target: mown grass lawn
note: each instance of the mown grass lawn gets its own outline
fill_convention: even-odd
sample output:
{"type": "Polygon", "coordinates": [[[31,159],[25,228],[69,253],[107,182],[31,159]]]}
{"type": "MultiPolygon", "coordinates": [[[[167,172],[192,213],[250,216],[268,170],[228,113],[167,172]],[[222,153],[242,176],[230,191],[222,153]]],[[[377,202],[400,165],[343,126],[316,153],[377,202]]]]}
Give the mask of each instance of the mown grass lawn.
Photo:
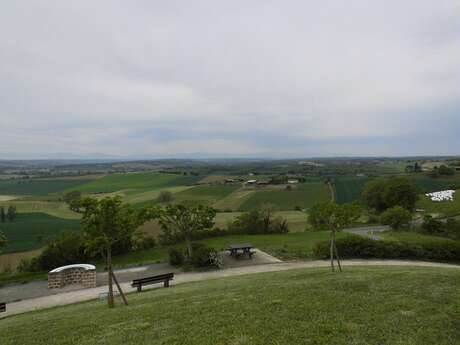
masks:
{"type": "Polygon", "coordinates": [[[127,308],[118,303],[115,309],[109,310],[103,302],[95,301],[14,316],[0,321],[0,344],[5,345],[19,344],[24,345],[125,344],[178,344],[197,345],[232,344],[347,345],[351,344],[362,345],[450,345],[460,343],[460,271],[455,269],[399,268],[346,268],[342,274],[332,273],[323,268],[257,274],[190,283],[128,296],[130,304],[127,308]]]}

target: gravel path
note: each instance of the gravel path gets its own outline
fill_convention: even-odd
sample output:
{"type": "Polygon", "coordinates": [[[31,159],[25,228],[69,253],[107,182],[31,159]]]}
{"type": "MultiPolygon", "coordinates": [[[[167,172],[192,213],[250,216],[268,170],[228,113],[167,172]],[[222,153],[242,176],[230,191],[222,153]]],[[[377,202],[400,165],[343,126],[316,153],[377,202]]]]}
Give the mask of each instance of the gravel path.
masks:
{"type": "MultiPolygon", "coordinates": [[[[281,271],[304,268],[325,267],[329,266],[329,261],[304,261],[300,262],[286,262],[240,267],[208,272],[189,272],[176,274],[175,278],[170,285],[175,285],[189,282],[198,281],[257,273],[281,271]]],[[[11,303],[7,305],[7,312],[0,314],[0,318],[25,312],[70,304],[99,298],[99,294],[107,292],[107,286],[101,286],[99,287],[67,292],[53,295],[29,299],[11,303]]],[[[448,264],[414,261],[388,260],[344,260],[341,265],[346,266],[399,266],[432,267],[449,268],[460,269],[460,266],[448,264]]],[[[122,289],[126,292],[133,292],[136,290],[131,287],[129,282],[121,283],[122,289]]],[[[161,283],[154,286],[150,286],[150,289],[161,287],[161,283]]],[[[149,289],[149,286],[144,289],[149,289]]]]}

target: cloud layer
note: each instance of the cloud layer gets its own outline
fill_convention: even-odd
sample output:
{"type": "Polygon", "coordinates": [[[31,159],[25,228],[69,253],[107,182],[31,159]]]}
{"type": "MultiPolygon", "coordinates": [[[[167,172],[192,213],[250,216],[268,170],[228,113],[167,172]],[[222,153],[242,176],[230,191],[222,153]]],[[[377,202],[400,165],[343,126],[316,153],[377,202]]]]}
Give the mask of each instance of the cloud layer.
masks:
{"type": "Polygon", "coordinates": [[[85,1],[19,1],[3,1],[0,5],[0,153],[4,158],[25,157],[35,158],[63,156],[169,157],[254,156],[276,157],[350,155],[407,155],[460,154],[460,3],[456,1],[409,0],[293,1],[85,1]]]}

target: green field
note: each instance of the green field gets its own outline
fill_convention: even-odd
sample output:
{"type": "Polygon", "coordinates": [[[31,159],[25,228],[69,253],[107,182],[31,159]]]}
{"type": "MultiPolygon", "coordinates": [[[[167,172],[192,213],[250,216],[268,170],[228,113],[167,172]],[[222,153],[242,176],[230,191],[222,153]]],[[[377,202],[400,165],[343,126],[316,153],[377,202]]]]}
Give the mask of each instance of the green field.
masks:
{"type": "Polygon", "coordinates": [[[78,189],[85,184],[88,183],[88,179],[53,179],[22,179],[4,180],[0,180],[0,195],[44,195],[61,192],[68,189],[78,189]]]}
{"type": "Polygon", "coordinates": [[[424,193],[439,191],[449,189],[456,189],[460,188],[460,180],[459,175],[447,178],[431,178],[426,176],[420,175],[411,175],[411,178],[420,189],[424,193]]]}
{"type": "Polygon", "coordinates": [[[63,202],[53,201],[29,200],[14,200],[12,201],[4,202],[0,202],[0,206],[3,206],[6,210],[10,206],[15,206],[18,212],[23,213],[45,213],[55,217],[69,219],[78,219],[82,216],[77,213],[70,210],[67,204],[63,202]]]}
{"type": "Polygon", "coordinates": [[[178,203],[182,203],[188,205],[197,205],[195,204],[211,205],[219,200],[224,198],[239,188],[239,186],[233,185],[224,185],[210,186],[204,185],[202,186],[197,186],[178,193],[174,194],[174,198],[173,202],[178,203]]]}
{"type": "Polygon", "coordinates": [[[442,216],[449,216],[456,215],[460,214],[460,188],[454,195],[454,202],[445,201],[439,202],[430,201],[432,200],[424,195],[420,195],[420,199],[417,203],[416,207],[420,209],[424,209],[428,213],[433,213],[438,214],[442,216]]]}
{"type": "Polygon", "coordinates": [[[125,307],[118,301],[115,310],[108,310],[106,304],[98,300],[23,314],[7,318],[0,322],[1,345],[73,345],[106,344],[117,345],[164,344],[211,345],[217,344],[248,345],[284,344],[295,345],[366,345],[370,344],[391,345],[450,345],[459,343],[460,307],[460,273],[457,269],[413,268],[364,268],[350,267],[340,274],[331,272],[325,268],[292,270],[281,272],[263,273],[182,284],[166,289],[157,289],[139,294],[128,295],[130,305],[125,307]]]}
{"type": "Polygon", "coordinates": [[[303,209],[307,209],[311,207],[316,203],[321,202],[326,202],[330,200],[330,194],[327,185],[321,182],[313,182],[311,183],[304,183],[300,184],[290,191],[283,188],[275,189],[265,189],[257,190],[246,199],[239,209],[245,211],[251,210],[260,207],[262,204],[267,203],[273,204],[278,210],[293,210],[297,205],[303,209]]]}
{"type": "Polygon", "coordinates": [[[340,177],[334,179],[333,183],[336,197],[336,202],[340,204],[354,202],[360,200],[362,190],[365,184],[370,179],[361,177],[340,177]]]}
{"type": "Polygon", "coordinates": [[[96,180],[80,186],[77,188],[69,188],[73,190],[78,190],[84,193],[109,193],[126,190],[133,190],[131,194],[153,190],[163,189],[162,188],[193,184],[200,179],[200,177],[179,175],[175,174],[165,174],[150,172],[146,173],[135,173],[115,174],[107,175],[96,180]]]}
{"type": "Polygon", "coordinates": [[[3,253],[26,251],[37,249],[44,246],[50,240],[63,231],[76,231],[80,229],[80,224],[79,220],[57,218],[43,213],[18,213],[17,218],[12,222],[8,222],[0,223],[0,228],[6,236],[8,240],[7,244],[2,250],[3,253]]]}

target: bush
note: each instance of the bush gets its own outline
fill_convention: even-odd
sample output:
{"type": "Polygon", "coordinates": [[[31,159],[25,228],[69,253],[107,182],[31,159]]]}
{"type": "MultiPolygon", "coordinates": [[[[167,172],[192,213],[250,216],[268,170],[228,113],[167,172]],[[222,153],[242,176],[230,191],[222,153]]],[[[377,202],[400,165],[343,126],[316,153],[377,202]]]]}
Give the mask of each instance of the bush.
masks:
{"type": "MultiPolygon", "coordinates": [[[[357,236],[349,236],[337,240],[336,243],[340,257],[346,259],[360,258],[397,259],[426,260],[452,262],[460,262],[460,243],[452,240],[439,241],[426,241],[419,243],[410,243],[402,241],[400,242],[384,240],[375,240],[368,238],[357,236]]],[[[320,259],[329,259],[330,241],[323,241],[316,244],[313,248],[313,256],[320,259]]]]}
{"type": "Polygon", "coordinates": [[[169,263],[173,266],[181,266],[184,264],[185,260],[185,259],[184,255],[182,251],[176,248],[171,248],[169,251],[169,263]]]}
{"type": "Polygon", "coordinates": [[[156,241],[154,237],[146,235],[146,234],[142,232],[137,232],[139,233],[136,233],[132,240],[132,250],[144,250],[154,248],[156,245],[156,241]]]}
{"type": "Polygon", "coordinates": [[[65,265],[85,262],[91,258],[85,251],[83,237],[80,233],[70,233],[63,233],[49,243],[44,250],[39,256],[29,260],[22,261],[18,269],[23,272],[26,271],[33,272],[50,270],[65,265]]]}
{"type": "Polygon", "coordinates": [[[382,223],[386,225],[389,225],[392,229],[397,230],[408,227],[412,217],[411,213],[404,208],[400,206],[395,206],[390,208],[383,212],[380,218],[382,223]]]}

